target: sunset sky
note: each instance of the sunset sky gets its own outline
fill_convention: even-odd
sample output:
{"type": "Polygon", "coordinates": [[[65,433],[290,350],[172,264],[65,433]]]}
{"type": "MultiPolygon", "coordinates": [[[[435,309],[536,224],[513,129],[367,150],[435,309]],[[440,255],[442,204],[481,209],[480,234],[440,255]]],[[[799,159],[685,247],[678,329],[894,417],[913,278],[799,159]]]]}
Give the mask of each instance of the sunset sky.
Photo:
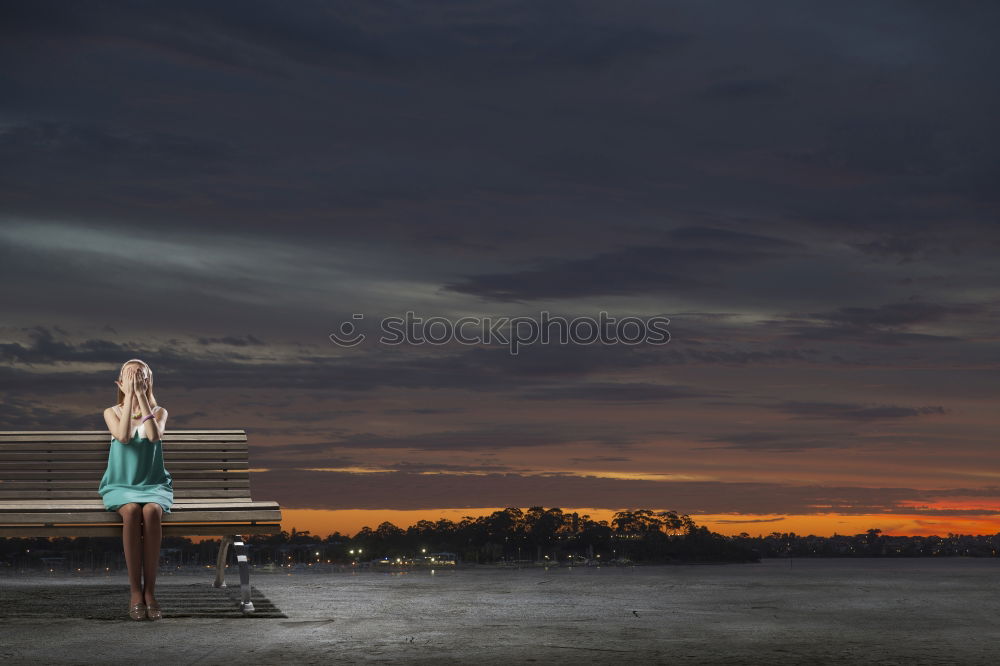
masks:
{"type": "Polygon", "coordinates": [[[283,505],[287,526],[322,533],[487,513],[505,507],[555,506],[605,520],[622,508],[674,509],[721,533],[855,534],[876,527],[889,534],[999,533],[1000,463],[997,446],[1000,351],[1000,86],[1000,5],[917,2],[179,2],[160,4],[5,3],[0,38],[0,429],[101,429],[120,365],[132,356],[148,361],[170,428],[246,428],[250,442],[253,496],[283,505]],[[503,344],[388,345],[377,340],[377,321],[411,312],[421,317],[619,317],[669,317],[669,344],[532,344],[513,355],[503,344]],[[335,345],[328,336],[352,320],[369,336],[354,348],[335,345]]]}

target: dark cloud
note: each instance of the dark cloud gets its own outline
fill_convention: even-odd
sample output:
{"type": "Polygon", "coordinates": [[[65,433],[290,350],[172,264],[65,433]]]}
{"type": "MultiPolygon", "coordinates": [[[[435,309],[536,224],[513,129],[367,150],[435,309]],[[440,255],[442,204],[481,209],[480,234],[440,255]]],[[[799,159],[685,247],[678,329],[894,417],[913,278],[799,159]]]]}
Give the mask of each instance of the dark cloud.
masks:
{"type": "Polygon", "coordinates": [[[638,440],[621,435],[614,426],[598,427],[573,424],[546,425],[511,423],[499,423],[486,428],[442,431],[399,435],[386,435],[374,433],[353,433],[333,438],[328,441],[288,444],[280,447],[281,451],[294,454],[317,455],[342,449],[409,449],[425,451],[485,451],[516,448],[539,448],[547,446],[590,443],[617,449],[631,449],[638,440]]]}
{"type": "Polygon", "coordinates": [[[486,68],[484,73],[493,76],[534,67],[589,70],[660,53],[670,54],[683,47],[689,36],[644,25],[602,24],[595,21],[585,2],[571,18],[561,10],[522,2],[487,2],[474,5],[428,8],[402,3],[393,13],[362,5],[346,11],[330,3],[311,0],[283,12],[270,2],[175,2],[170,9],[126,5],[113,11],[102,3],[82,2],[72,12],[46,2],[10,13],[8,31],[18,35],[54,32],[62,36],[100,40],[124,39],[196,58],[204,63],[276,74],[287,74],[288,65],[302,65],[347,73],[387,76],[420,75],[423,67],[435,65],[464,69],[472,66],[449,60],[455,53],[486,68]],[[287,66],[276,68],[275,59],[287,66]]]}
{"type": "MultiPolygon", "coordinates": [[[[429,353],[389,354],[376,349],[356,354],[323,356],[299,353],[279,362],[271,358],[271,351],[264,345],[258,357],[235,351],[198,351],[207,339],[177,340],[170,346],[152,347],[145,342],[117,343],[96,338],[73,344],[44,326],[24,330],[31,343],[10,342],[0,345],[0,353],[12,365],[0,366],[0,376],[8,389],[26,391],[57,388],[75,392],[104,382],[127,358],[140,357],[155,370],[158,385],[182,389],[207,388],[225,389],[254,388],[339,391],[343,400],[359,399],[350,393],[383,387],[410,388],[464,389],[487,393],[521,390],[530,386],[588,376],[614,369],[643,367],[657,360],[648,351],[624,345],[596,346],[558,345],[524,347],[516,358],[504,347],[462,347],[429,353]],[[105,363],[108,369],[99,372],[69,368],[68,364],[105,363]],[[27,369],[36,366],[51,366],[40,373],[27,369]]],[[[248,350],[259,345],[233,345],[248,350]]]]}
{"type": "Polygon", "coordinates": [[[949,320],[960,321],[980,316],[990,311],[986,303],[931,303],[914,301],[887,304],[876,307],[849,306],[826,312],[818,312],[805,315],[793,315],[786,321],[777,323],[788,338],[813,341],[850,342],[889,346],[899,346],[915,344],[958,342],[962,339],[958,336],[908,330],[910,327],[949,320]]]}
{"type": "Polygon", "coordinates": [[[455,414],[464,412],[466,410],[459,408],[411,408],[407,409],[386,409],[381,412],[388,415],[408,414],[419,415],[455,414]]]}
{"type": "Polygon", "coordinates": [[[752,249],[760,251],[806,249],[802,243],[785,239],[727,229],[702,226],[688,226],[671,229],[668,236],[674,241],[696,245],[708,246],[713,245],[735,249],[752,249]]]}
{"type": "MultiPolygon", "coordinates": [[[[17,342],[0,342],[0,360],[13,366],[5,369],[10,377],[21,376],[27,381],[22,386],[29,384],[32,376],[40,381],[39,387],[46,382],[43,375],[17,369],[13,365],[22,365],[30,367],[61,365],[68,363],[101,363],[114,364],[116,370],[126,359],[135,357],[132,350],[126,345],[106,339],[89,339],[76,343],[67,342],[64,337],[67,332],[57,327],[36,326],[24,331],[30,341],[27,345],[17,342]],[[59,340],[54,333],[61,333],[59,340]]],[[[69,379],[71,374],[80,374],[80,381],[89,381],[93,375],[86,375],[76,372],[59,374],[59,381],[69,379]]]]}
{"type": "Polygon", "coordinates": [[[877,239],[861,242],[847,243],[852,247],[862,252],[884,258],[898,257],[899,264],[910,262],[927,252],[931,248],[933,240],[913,234],[905,235],[885,235],[877,239]]]}
{"type": "MultiPolygon", "coordinates": [[[[364,468],[367,463],[354,457],[328,454],[324,456],[320,464],[316,463],[311,464],[309,460],[297,455],[295,450],[289,451],[287,447],[263,447],[258,445],[253,447],[251,454],[251,466],[256,469],[264,468],[279,470],[292,470],[302,467],[347,468],[364,468]]],[[[250,439],[250,432],[247,437],[250,439]]]]}
{"type": "Polygon", "coordinates": [[[866,421],[888,419],[897,419],[931,415],[941,415],[949,412],[943,406],[930,406],[910,407],[894,405],[868,405],[847,403],[814,402],[800,401],[788,401],[776,406],[776,409],[800,419],[834,419],[852,421],[866,421]]]}
{"type": "Polygon", "coordinates": [[[725,392],[713,392],[682,386],[672,386],[643,383],[587,383],[571,386],[558,386],[532,390],[521,394],[520,398],[530,400],[586,400],[616,403],[620,402],[641,403],[683,399],[719,397],[725,396],[725,392]]]}
{"type": "Polygon", "coordinates": [[[494,464],[462,465],[433,462],[425,463],[421,462],[399,461],[388,466],[401,472],[414,473],[473,473],[477,474],[488,473],[498,473],[515,471],[511,466],[494,464]]]}
{"type": "Polygon", "coordinates": [[[907,503],[951,496],[949,490],[928,491],[905,487],[797,486],[765,483],[675,482],[625,480],[589,476],[500,474],[423,474],[407,472],[357,473],[295,470],[278,470],[251,474],[255,494],[274,498],[287,508],[358,509],[396,509],[401,510],[522,505],[569,506],[620,509],[624,507],[670,509],[685,513],[814,514],[834,512],[843,514],[896,513],[935,515],[996,515],[993,509],[951,509],[913,508],[907,503]],[[325,492],[317,494],[314,488],[326,488],[325,492]]]}
{"type": "Polygon", "coordinates": [[[198,338],[198,343],[202,345],[207,345],[218,344],[243,347],[253,345],[258,347],[266,344],[251,334],[247,334],[245,337],[233,336],[227,336],[216,338],[204,337],[198,338]]]}
{"type": "Polygon", "coordinates": [[[74,430],[103,430],[107,427],[100,413],[86,414],[78,414],[73,410],[60,407],[57,400],[41,401],[21,397],[11,393],[0,394],[0,429],[15,430],[51,430],[55,429],[74,430]]]}
{"type": "Polygon", "coordinates": [[[834,123],[828,130],[827,144],[820,153],[826,167],[860,173],[875,173],[889,175],[939,176],[949,168],[947,157],[942,151],[940,134],[947,129],[943,123],[886,113],[884,115],[868,114],[854,114],[834,123]]]}
{"type": "Polygon", "coordinates": [[[704,364],[741,364],[780,361],[808,360],[821,352],[816,349],[776,349],[761,351],[748,350],[744,351],[707,350],[688,348],[685,353],[694,361],[704,364]]]}
{"type": "Polygon", "coordinates": [[[765,235],[708,226],[685,226],[667,230],[666,235],[672,244],[661,246],[627,247],[581,259],[549,261],[537,268],[510,273],[480,274],[466,277],[464,281],[445,284],[445,290],[501,301],[524,301],[555,298],[576,298],[584,296],[638,294],[647,292],[668,293],[673,290],[689,291],[721,286],[720,278],[732,275],[735,271],[808,252],[807,247],[799,242],[765,235]]]}
{"type": "Polygon", "coordinates": [[[892,347],[928,343],[951,343],[960,342],[961,338],[957,336],[882,330],[868,327],[848,326],[844,327],[824,326],[802,326],[798,327],[788,327],[788,337],[815,343],[823,341],[846,343],[858,343],[892,347]]]}
{"type": "Polygon", "coordinates": [[[632,459],[626,457],[618,456],[592,456],[590,457],[574,457],[569,459],[570,461],[575,462],[628,462],[632,459]]]}
{"type": "Polygon", "coordinates": [[[984,311],[984,306],[979,304],[946,304],[918,302],[889,303],[876,308],[862,307],[842,307],[830,312],[810,314],[812,318],[828,322],[832,324],[859,327],[892,327],[941,321],[949,317],[976,314],[984,311]]]}
{"type": "Polygon", "coordinates": [[[847,448],[857,445],[856,433],[835,433],[818,435],[806,432],[790,431],[745,432],[724,434],[703,439],[700,441],[718,444],[714,446],[703,445],[699,448],[714,449],[738,449],[765,452],[806,452],[814,450],[847,448]]]}
{"type": "Polygon", "coordinates": [[[232,148],[221,142],[177,135],[166,132],[149,132],[118,133],[113,130],[93,125],[77,125],[47,121],[39,121],[27,125],[6,127],[0,134],[0,152],[16,164],[19,174],[34,172],[46,178],[65,177],[66,171],[83,168],[91,169],[91,176],[121,177],[137,169],[150,176],[188,175],[191,170],[214,170],[222,159],[231,157],[232,148]]]}
{"type": "Polygon", "coordinates": [[[294,409],[288,409],[284,411],[258,412],[262,416],[271,421],[279,423],[285,422],[297,424],[297,429],[308,423],[327,423],[336,418],[348,416],[365,414],[367,410],[359,409],[324,409],[314,412],[304,412],[294,409]]]}
{"type": "Polygon", "coordinates": [[[745,101],[750,101],[761,98],[770,98],[782,96],[784,92],[781,86],[772,81],[743,79],[741,80],[731,80],[715,82],[709,85],[700,93],[701,97],[707,100],[720,101],[730,103],[745,101]]]}
{"type": "Polygon", "coordinates": [[[762,251],[703,248],[657,247],[632,247],[617,251],[602,253],[589,258],[553,261],[540,268],[508,273],[499,273],[470,276],[463,281],[444,285],[445,290],[500,301],[526,301],[556,298],[573,298],[586,296],[640,294],[648,292],[667,293],[673,290],[696,290],[724,285],[716,275],[729,268],[748,265],[776,256],[762,251]]]}

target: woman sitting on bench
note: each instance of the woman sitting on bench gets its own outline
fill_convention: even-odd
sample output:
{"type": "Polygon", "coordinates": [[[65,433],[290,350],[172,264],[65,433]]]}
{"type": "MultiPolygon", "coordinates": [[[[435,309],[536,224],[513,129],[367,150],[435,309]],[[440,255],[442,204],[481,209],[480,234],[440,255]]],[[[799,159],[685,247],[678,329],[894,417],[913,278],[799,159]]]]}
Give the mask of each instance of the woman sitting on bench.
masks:
{"type": "Polygon", "coordinates": [[[107,467],[98,489],[107,510],[116,510],[123,518],[123,543],[130,584],[129,616],[134,620],[158,620],[163,616],[154,595],[162,536],[161,517],[163,512],[169,512],[173,501],[172,478],[165,468],[161,440],[167,417],[167,410],[157,405],[152,391],[153,381],[152,371],[146,363],[138,359],[129,359],[122,367],[116,384],[118,388],[118,403],[104,411],[104,417],[112,437],[107,467]]]}

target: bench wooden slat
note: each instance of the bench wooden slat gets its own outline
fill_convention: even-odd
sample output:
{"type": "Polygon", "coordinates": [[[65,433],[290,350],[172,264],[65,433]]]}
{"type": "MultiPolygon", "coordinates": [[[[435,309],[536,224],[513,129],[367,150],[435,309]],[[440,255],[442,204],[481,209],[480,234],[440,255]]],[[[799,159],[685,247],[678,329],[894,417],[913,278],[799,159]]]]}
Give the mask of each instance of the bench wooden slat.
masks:
{"type": "MultiPolygon", "coordinates": [[[[69,435],[62,437],[54,435],[22,435],[18,437],[0,437],[0,444],[44,444],[48,443],[57,444],[79,444],[91,442],[111,442],[112,438],[109,432],[102,435],[69,435]]],[[[167,431],[163,436],[163,442],[247,442],[246,435],[228,435],[224,437],[217,435],[185,435],[167,431]]]]}
{"type": "MultiPolygon", "coordinates": [[[[281,532],[280,523],[260,523],[253,525],[246,523],[227,523],[210,524],[177,524],[163,523],[162,528],[163,536],[218,536],[223,534],[260,535],[276,534],[281,532]]],[[[18,525],[9,527],[0,526],[0,537],[68,537],[79,536],[102,537],[121,537],[122,529],[120,525],[94,526],[77,525],[55,526],[30,526],[18,525]]]]}
{"type": "MultiPolygon", "coordinates": [[[[92,499],[96,491],[93,487],[88,489],[62,490],[41,490],[37,489],[27,490],[0,490],[0,499],[39,499],[43,500],[58,499],[92,499]]],[[[174,488],[174,500],[196,497],[203,498],[237,497],[250,499],[249,488],[220,489],[216,488],[174,488]]]]}
{"type": "MultiPolygon", "coordinates": [[[[108,432],[101,436],[95,436],[84,439],[61,440],[44,437],[32,438],[4,439],[0,438],[0,446],[8,447],[29,444],[39,448],[57,447],[62,448],[87,447],[97,444],[109,444],[113,438],[108,432]]],[[[199,444],[206,446],[215,444],[223,446],[245,444],[247,440],[241,437],[180,436],[168,433],[161,438],[164,443],[183,444],[199,444]]]]}
{"type": "MultiPolygon", "coordinates": [[[[0,457],[16,459],[18,455],[22,457],[33,454],[43,456],[102,454],[106,455],[110,448],[111,440],[101,442],[79,443],[72,446],[28,444],[0,444],[0,457]]],[[[227,443],[215,442],[207,443],[173,442],[164,440],[163,445],[164,452],[237,452],[245,455],[249,452],[247,442],[237,442],[227,443]]]]}
{"type": "Polygon", "coordinates": [[[0,466],[21,462],[29,463],[38,462],[67,462],[97,460],[107,460],[109,453],[109,447],[103,447],[90,450],[56,451],[22,450],[17,451],[0,448],[0,466]]]}
{"type": "MultiPolygon", "coordinates": [[[[45,458],[41,457],[29,458],[9,458],[0,456],[0,470],[8,469],[37,468],[54,469],[63,468],[72,469],[105,467],[109,456],[107,452],[88,456],[68,458],[62,457],[45,458]]],[[[167,452],[164,457],[165,462],[169,460],[172,465],[220,465],[248,467],[248,455],[225,455],[216,453],[205,455],[188,454],[173,452],[167,452]]]]}
{"type": "MultiPolygon", "coordinates": [[[[96,493],[99,479],[95,481],[88,479],[81,480],[65,479],[54,479],[50,481],[45,481],[41,479],[32,479],[23,481],[11,480],[0,483],[0,490],[26,490],[30,488],[44,489],[57,487],[63,490],[75,488],[87,488],[96,493]]],[[[185,481],[184,486],[188,488],[250,488],[250,481],[244,472],[243,479],[222,479],[215,481],[185,481]]]]}
{"type": "MultiPolygon", "coordinates": [[[[16,453],[0,453],[0,469],[16,469],[33,465],[43,466],[72,467],[78,465],[98,463],[105,467],[108,462],[108,451],[72,451],[67,453],[45,454],[28,453],[20,451],[16,453]]],[[[224,451],[163,451],[163,461],[169,458],[172,462],[190,464],[197,463],[201,465],[237,464],[246,465],[248,456],[224,451]]]]}
{"type": "MultiPolygon", "coordinates": [[[[42,511],[62,512],[104,510],[103,503],[99,500],[68,500],[60,502],[34,502],[0,501],[0,516],[4,513],[42,511]]],[[[189,500],[180,502],[175,502],[171,510],[176,513],[196,509],[222,509],[229,510],[252,509],[275,509],[280,508],[276,502],[264,501],[245,501],[237,502],[226,500],[189,500]]]]}
{"type": "MultiPolygon", "coordinates": [[[[0,513],[0,524],[37,524],[112,523],[121,524],[121,517],[117,512],[103,510],[99,511],[0,513]]],[[[281,515],[280,511],[273,509],[241,509],[231,510],[215,510],[207,509],[165,513],[162,522],[217,522],[221,521],[262,522],[271,522],[280,521],[281,515]]]]}
{"type": "MultiPolygon", "coordinates": [[[[108,463],[95,460],[67,464],[60,462],[54,462],[48,463],[41,461],[32,466],[28,465],[6,465],[0,461],[0,483],[5,479],[23,478],[27,474],[40,474],[44,477],[53,479],[79,476],[78,472],[91,475],[96,474],[99,482],[108,463]]],[[[246,471],[250,469],[250,464],[245,460],[167,460],[165,455],[164,460],[171,475],[177,470],[191,470],[246,471]]]]}
{"type": "MultiPolygon", "coordinates": [[[[101,430],[61,431],[0,431],[0,441],[11,440],[38,441],[32,438],[45,437],[67,441],[71,441],[75,438],[90,438],[107,436],[109,432],[106,428],[101,430]]],[[[221,437],[245,437],[247,432],[243,429],[221,430],[181,429],[171,428],[167,430],[167,435],[176,436],[206,437],[210,438],[221,437]]]]}
{"type": "MultiPolygon", "coordinates": [[[[93,479],[96,472],[99,480],[104,468],[95,471],[84,468],[78,470],[60,470],[53,472],[38,470],[31,472],[0,472],[0,477],[6,481],[45,480],[55,483],[62,481],[76,481],[93,479]]],[[[206,469],[196,470],[186,469],[181,465],[172,465],[169,472],[175,483],[179,480],[184,481],[188,479],[218,479],[220,483],[230,479],[250,479],[250,470],[230,469],[232,470],[206,469]]]]}

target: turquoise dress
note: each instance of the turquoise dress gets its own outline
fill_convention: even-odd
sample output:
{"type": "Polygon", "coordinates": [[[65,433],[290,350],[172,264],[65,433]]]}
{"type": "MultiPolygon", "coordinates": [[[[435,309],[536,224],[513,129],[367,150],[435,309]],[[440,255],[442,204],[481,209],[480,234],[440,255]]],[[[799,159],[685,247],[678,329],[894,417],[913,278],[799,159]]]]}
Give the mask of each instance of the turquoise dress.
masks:
{"type": "Polygon", "coordinates": [[[101,480],[98,491],[107,510],[116,510],[124,504],[135,502],[141,504],[149,502],[157,502],[168,514],[173,503],[172,477],[165,468],[162,449],[162,440],[151,441],[145,436],[139,437],[141,426],[134,431],[131,439],[125,444],[112,436],[107,468],[101,480]]]}

